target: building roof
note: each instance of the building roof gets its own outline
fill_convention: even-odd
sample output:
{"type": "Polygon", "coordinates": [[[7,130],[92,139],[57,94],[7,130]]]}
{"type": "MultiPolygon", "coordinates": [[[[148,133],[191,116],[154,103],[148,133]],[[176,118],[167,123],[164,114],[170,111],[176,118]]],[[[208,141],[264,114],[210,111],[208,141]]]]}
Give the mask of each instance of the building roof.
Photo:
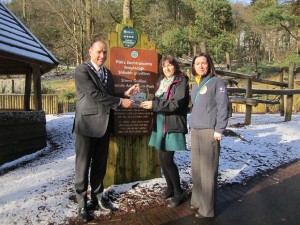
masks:
{"type": "Polygon", "coordinates": [[[56,67],[59,63],[58,61],[46,48],[22,23],[4,4],[0,2],[0,75],[15,74],[25,74],[31,64],[39,64],[41,69],[41,74],[45,73],[56,67]]]}

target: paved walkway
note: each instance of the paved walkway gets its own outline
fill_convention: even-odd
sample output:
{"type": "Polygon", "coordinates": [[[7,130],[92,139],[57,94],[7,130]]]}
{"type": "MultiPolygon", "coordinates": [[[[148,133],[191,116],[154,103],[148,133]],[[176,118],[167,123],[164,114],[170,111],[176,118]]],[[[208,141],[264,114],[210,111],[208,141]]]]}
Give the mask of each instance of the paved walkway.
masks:
{"type": "Polygon", "coordinates": [[[212,225],[261,225],[296,225],[300,224],[300,212],[299,208],[300,204],[300,160],[295,162],[267,174],[258,176],[247,182],[247,185],[235,185],[219,189],[217,195],[217,216],[212,219],[198,219],[194,217],[194,211],[189,209],[190,198],[187,198],[184,203],[179,206],[174,208],[160,207],[154,208],[141,212],[118,217],[113,216],[110,220],[96,221],[91,222],[90,224],[115,225],[158,225],[162,224],[169,225],[183,225],[198,224],[203,225],[207,224],[212,225]]]}

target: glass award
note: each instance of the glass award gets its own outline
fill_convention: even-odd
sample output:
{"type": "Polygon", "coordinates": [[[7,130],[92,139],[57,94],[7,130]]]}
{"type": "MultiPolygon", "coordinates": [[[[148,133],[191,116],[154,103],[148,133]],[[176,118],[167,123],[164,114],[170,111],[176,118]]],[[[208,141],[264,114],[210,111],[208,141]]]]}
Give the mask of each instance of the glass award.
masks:
{"type": "Polygon", "coordinates": [[[135,100],[135,103],[137,106],[140,105],[141,102],[148,100],[149,93],[148,89],[143,87],[144,88],[140,88],[140,92],[139,92],[136,94],[130,97],[130,100],[131,98],[134,102],[135,100]]]}

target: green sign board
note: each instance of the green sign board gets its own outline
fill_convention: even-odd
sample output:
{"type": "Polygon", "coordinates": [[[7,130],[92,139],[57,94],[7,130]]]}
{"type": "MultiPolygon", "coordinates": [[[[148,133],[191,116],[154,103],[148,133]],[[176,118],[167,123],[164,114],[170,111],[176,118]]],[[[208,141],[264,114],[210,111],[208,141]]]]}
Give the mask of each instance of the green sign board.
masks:
{"type": "Polygon", "coordinates": [[[135,29],[132,27],[126,26],[122,29],[121,34],[121,40],[123,44],[123,46],[131,48],[135,46],[137,42],[137,33],[135,29]]]}

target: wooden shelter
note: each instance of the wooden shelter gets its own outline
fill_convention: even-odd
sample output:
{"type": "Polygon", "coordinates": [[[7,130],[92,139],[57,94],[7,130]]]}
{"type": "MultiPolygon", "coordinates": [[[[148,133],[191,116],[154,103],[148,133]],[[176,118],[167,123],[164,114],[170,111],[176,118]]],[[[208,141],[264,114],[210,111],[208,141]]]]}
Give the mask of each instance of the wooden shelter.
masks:
{"type": "Polygon", "coordinates": [[[59,62],[45,47],[20,21],[3,3],[0,3],[0,77],[10,75],[21,76],[25,76],[24,111],[9,109],[0,109],[0,164],[14,159],[42,148],[46,146],[46,123],[45,114],[42,110],[41,79],[41,75],[49,71],[57,66],[59,62]],[[34,109],[30,109],[30,96],[33,88],[34,96],[34,109]]]}

